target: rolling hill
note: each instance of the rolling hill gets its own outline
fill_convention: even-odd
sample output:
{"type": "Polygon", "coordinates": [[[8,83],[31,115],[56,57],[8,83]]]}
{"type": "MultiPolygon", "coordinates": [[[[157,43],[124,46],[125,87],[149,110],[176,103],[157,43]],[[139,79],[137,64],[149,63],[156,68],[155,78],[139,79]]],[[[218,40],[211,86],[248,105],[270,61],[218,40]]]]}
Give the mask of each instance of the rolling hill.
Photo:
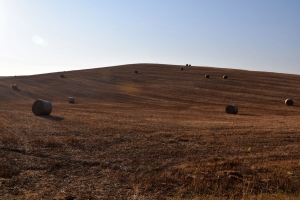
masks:
{"type": "Polygon", "coordinates": [[[4,198],[29,199],[179,199],[211,198],[209,199],[273,198],[277,195],[297,199],[300,191],[300,136],[299,132],[300,108],[299,88],[300,76],[298,75],[216,68],[157,64],[133,64],[120,66],[26,76],[7,77],[0,80],[0,196],[4,198]],[[50,116],[35,116],[31,111],[31,106],[36,99],[43,99],[51,101],[53,109],[50,116]],[[235,104],[240,108],[237,115],[226,114],[225,109],[228,104],[235,104]],[[286,106],[283,101],[288,98],[294,99],[294,106],[286,106]],[[69,104],[66,99],[70,96],[75,97],[75,104],[69,104]],[[18,84],[18,91],[12,89],[13,84],[18,84]],[[204,74],[209,74],[211,78],[205,78],[204,74]],[[228,79],[221,78],[226,74],[228,79]],[[60,78],[61,73],[66,78],[60,78]]]}

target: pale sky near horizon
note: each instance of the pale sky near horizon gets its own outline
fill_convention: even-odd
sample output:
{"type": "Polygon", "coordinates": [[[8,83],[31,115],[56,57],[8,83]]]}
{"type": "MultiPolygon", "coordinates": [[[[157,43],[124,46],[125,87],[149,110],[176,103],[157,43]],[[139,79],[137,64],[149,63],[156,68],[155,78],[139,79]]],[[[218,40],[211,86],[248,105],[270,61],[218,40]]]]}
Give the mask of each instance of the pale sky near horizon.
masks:
{"type": "Polygon", "coordinates": [[[93,68],[135,63],[191,64],[195,66],[206,66],[296,74],[300,74],[300,11],[300,0],[151,0],[0,0],[0,76],[19,75],[26,75],[93,68]]]}

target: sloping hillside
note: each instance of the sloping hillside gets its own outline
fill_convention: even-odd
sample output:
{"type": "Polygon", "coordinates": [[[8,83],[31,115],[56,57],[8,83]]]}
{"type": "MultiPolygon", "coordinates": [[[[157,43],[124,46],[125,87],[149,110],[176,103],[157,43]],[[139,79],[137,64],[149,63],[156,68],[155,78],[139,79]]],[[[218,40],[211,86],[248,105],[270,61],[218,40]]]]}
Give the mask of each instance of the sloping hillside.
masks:
{"type": "MultiPolygon", "coordinates": [[[[238,70],[203,67],[186,67],[181,71],[179,66],[152,64],[136,64],[120,66],[94,69],[55,73],[31,76],[15,77],[8,78],[1,80],[1,92],[0,101],[13,101],[34,100],[38,98],[42,98],[57,101],[65,101],[67,96],[75,96],[78,100],[91,101],[141,103],[151,103],[153,101],[163,101],[173,103],[193,105],[194,104],[203,103],[216,105],[225,104],[233,102],[247,104],[251,104],[255,107],[262,104],[266,106],[281,104],[285,98],[289,97],[298,98],[298,94],[300,89],[296,87],[299,83],[299,76],[274,73],[254,72],[238,70]],[[18,84],[20,91],[14,91],[10,88],[14,83],[18,84]],[[204,78],[204,74],[211,74],[209,79],[204,78]],[[221,77],[225,74],[230,78],[225,80],[221,77]],[[65,79],[60,77],[61,73],[65,75],[65,79]],[[138,69],[138,74],[133,72],[138,69]]],[[[153,102],[154,104],[159,105],[159,102],[153,102]]]]}
{"type": "Polygon", "coordinates": [[[284,74],[204,67],[190,67],[174,65],[150,64],[133,64],[112,67],[28,76],[19,76],[0,79],[0,184],[0,196],[4,198],[37,199],[151,199],[184,198],[238,198],[266,194],[272,197],[277,194],[292,196],[299,195],[300,167],[299,159],[300,143],[299,125],[300,115],[300,76],[284,74]],[[51,115],[38,117],[31,112],[32,103],[37,99],[45,99],[52,102],[53,108],[51,115]],[[235,104],[240,108],[237,115],[225,114],[225,107],[230,104],[235,104]],[[283,101],[288,98],[293,98],[295,106],[286,106],[283,101]],[[75,97],[75,104],[69,104],[66,99],[70,96],[75,97]],[[12,84],[18,84],[19,90],[12,90],[12,84]],[[205,78],[204,74],[209,74],[211,78],[205,78]],[[223,79],[224,74],[228,75],[228,79],[223,79]]]}

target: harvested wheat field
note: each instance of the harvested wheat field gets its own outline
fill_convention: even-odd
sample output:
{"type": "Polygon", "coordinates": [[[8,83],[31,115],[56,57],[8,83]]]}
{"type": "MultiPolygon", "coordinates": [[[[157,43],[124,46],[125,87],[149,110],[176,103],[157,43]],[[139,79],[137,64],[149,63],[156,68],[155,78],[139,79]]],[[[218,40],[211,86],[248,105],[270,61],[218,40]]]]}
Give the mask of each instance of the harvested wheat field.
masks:
{"type": "Polygon", "coordinates": [[[185,66],[183,71],[179,70],[181,66],[175,65],[147,64],[128,65],[77,71],[64,72],[65,78],[60,77],[61,72],[41,75],[1,78],[0,83],[0,154],[0,199],[170,199],[300,199],[300,76],[294,75],[203,67],[185,66]],[[52,111],[50,115],[37,116],[32,113],[32,105],[37,98],[52,102],[52,111]],[[235,104],[239,109],[237,114],[227,114],[224,109],[231,104],[235,104]],[[287,98],[293,98],[294,106],[284,105],[287,98]],[[68,103],[69,96],[77,98],[73,105],[68,103]],[[17,84],[21,90],[16,91],[11,88],[12,84],[17,84]],[[223,80],[223,74],[228,75],[229,79],[223,80]],[[210,74],[210,79],[205,78],[204,74],[210,74]]]}

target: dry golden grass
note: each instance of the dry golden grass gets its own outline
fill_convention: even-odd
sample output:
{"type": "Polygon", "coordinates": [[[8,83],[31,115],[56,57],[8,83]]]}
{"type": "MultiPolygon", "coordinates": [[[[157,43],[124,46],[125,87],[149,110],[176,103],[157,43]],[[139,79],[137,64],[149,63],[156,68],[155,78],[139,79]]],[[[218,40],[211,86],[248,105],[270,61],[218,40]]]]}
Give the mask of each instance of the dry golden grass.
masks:
{"type": "Polygon", "coordinates": [[[64,79],[58,73],[30,76],[5,78],[0,80],[0,198],[6,199],[213,199],[300,199],[300,123],[300,99],[299,76],[294,75],[201,67],[186,67],[181,71],[179,66],[152,64],[137,64],[97,69],[67,72],[64,79]],[[32,104],[37,98],[52,101],[53,109],[50,116],[36,117],[31,111],[32,104]],[[224,112],[228,104],[236,104],[239,108],[238,115],[229,115],[224,112]],[[284,100],[291,97],[294,101],[295,106],[285,106],[284,100]],[[74,96],[76,100],[75,104],[68,104],[68,96],[74,96]],[[11,88],[12,83],[18,84],[20,90],[16,91],[11,88]],[[205,79],[204,74],[210,74],[210,79],[205,79]],[[222,79],[224,74],[228,75],[228,80],[222,79]]]}

